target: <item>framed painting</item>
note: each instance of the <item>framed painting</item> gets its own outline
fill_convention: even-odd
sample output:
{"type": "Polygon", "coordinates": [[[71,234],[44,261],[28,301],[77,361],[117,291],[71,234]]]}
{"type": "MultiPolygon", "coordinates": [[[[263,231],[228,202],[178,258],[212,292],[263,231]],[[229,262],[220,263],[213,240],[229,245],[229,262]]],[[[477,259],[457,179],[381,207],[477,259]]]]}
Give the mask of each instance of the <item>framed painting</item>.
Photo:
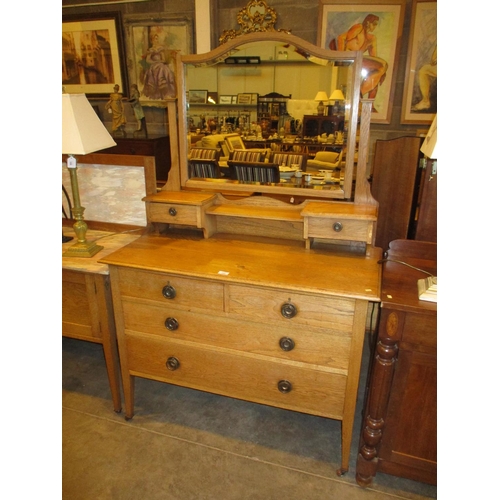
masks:
{"type": "Polygon", "coordinates": [[[252,94],[248,93],[239,93],[241,94],[237,94],[237,104],[251,104],[252,96],[252,94]]]}
{"type": "Polygon", "coordinates": [[[232,96],[230,95],[221,95],[219,99],[219,104],[231,104],[232,102],[232,96]]]}
{"type": "Polygon", "coordinates": [[[235,150],[236,149],[246,149],[246,148],[240,135],[236,133],[234,134],[229,134],[225,136],[224,140],[226,143],[229,152],[231,152],[235,150]]]}
{"type": "Polygon", "coordinates": [[[131,84],[136,84],[141,95],[140,100],[161,102],[176,97],[177,92],[176,81],[176,60],[181,55],[185,55],[191,53],[192,24],[189,20],[176,18],[139,18],[135,17],[125,19],[124,24],[126,32],[129,72],[131,84]]]}
{"type": "Polygon", "coordinates": [[[67,93],[85,93],[89,98],[93,97],[98,98],[108,97],[115,85],[119,85],[121,94],[128,95],[129,89],[125,61],[121,14],[117,12],[107,12],[98,14],[67,15],[62,17],[62,86],[67,93]]]}
{"type": "Polygon", "coordinates": [[[206,90],[189,90],[188,93],[188,100],[189,104],[206,104],[207,102],[208,95],[208,91],[206,90]]]}
{"type": "Polygon", "coordinates": [[[396,76],[396,68],[400,47],[400,41],[402,33],[406,0],[384,0],[369,2],[365,0],[320,0],[320,8],[318,38],[317,44],[326,49],[343,51],[358,50],[363,52],[363,68],[361,82],[361,98],[374,99],[371,122],[387,124],[391,121],[392,106],[396,76]]]}
{"type": "Polygon", "coordinates": [[[401,120],[401,124],[431,124],[437,111],[437,1],[413,0],[412,13],[412,20],[406,69],[401,120]]]}

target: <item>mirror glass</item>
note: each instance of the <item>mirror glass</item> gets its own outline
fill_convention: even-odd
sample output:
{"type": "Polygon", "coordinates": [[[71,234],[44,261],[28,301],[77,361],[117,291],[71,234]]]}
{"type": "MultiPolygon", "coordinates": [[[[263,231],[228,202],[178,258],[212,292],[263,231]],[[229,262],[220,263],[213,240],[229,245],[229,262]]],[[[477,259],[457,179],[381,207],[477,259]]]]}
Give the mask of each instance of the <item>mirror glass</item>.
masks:
{"type": "Polygon", "coordinates": [[[241,44],[234,40],[208,54],[186,56],[182,57],[181,76],[184,80],[181,108],[185,115],[178,118],[185,121],[187,142],[181,150],[181,168],[184,172],[183,184],[188,187],[229,191],[238,190],[267,193],[298,194],[323,198],[347,198],[351,195],[352,173],[356,140],[356,121],[359,99],[355,90],[360,81],[355,77],[356,53],[327,51],[306,43],[300,44],[297,37],[281,34],[277,37],[270,33],[249,42],[253,35],[240,36],[241,44]],[[259,150],[263,152],[262,162],[278,165],[280,172],[279,179],[248,180],[236,175],[230,165],[234,149],[259,150]],[[205,169],[189,167],[189,159],[196,148],[218,148],[218,171],[206,173],[205,169]],[[287,158],[278,153],[295,153],[303,155],[300,163],[286,164],[287,158]]]}

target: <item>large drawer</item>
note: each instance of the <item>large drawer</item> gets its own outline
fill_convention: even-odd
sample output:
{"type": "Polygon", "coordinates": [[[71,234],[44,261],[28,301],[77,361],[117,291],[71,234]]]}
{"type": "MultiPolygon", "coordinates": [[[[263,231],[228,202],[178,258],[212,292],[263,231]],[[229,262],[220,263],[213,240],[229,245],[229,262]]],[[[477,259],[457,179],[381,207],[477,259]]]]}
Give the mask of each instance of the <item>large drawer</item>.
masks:
{"type": "Polygon", "coordinates": [[[282,408],[314,414],[330,418],[341,419],[343,414],[346,376],[280,362],[273,360],[235,354],[218,349],[200,348],[153,336],[127,333],[126,337],[128,370],[131,375],[147,377],[161,381],[282,408]],[[278,384],[290,383],[291,390],[285,394],[279,391],[278,384]],[[179,367],[174,370],[167,368],[168,359],[172,365],[177,359],[179,367]]]}
{"type": "Polygon", "coordinates": [[[228,285],[228,313],[241,316],[257,321],[268,322],[289,326],[319,327],[330,328],[339,333],[352,335],[355,300],[318,295],[309,295],[294,291],[261,289],[261,288],[236,285],[228,285]],[[281,313],[284,306],[285,312],[281,313]]]}
{"type": "Polygon", "coordinates": [[[122,297],[132,297],[143,300],[153,300],[172,307],[207,310],[212,311],[223,311],[224,305],[224,294],[223,285],[219,283],[191,278],[185,278],[161,273],[157,273],[126,268],[119,268],[120,284],[120,290],[122,297]],[[168,299],[165,295],[173,297],[168,299]]]}
{"type": "Polygon", "coordinates": [[[168,304],[160,306],[138,303],[133,299],[124,299],[122,303],[125,330],[160,335],[164,337],[262,355],[334,368],[340,373],[347,373],[351,342],[351,336],[344,334],[337,334],[330,330],[318,328],[312,329],[301,326],[279,326],[265,322],[243,321],[226,316],[203,314],[172,308],[168,304]]]}

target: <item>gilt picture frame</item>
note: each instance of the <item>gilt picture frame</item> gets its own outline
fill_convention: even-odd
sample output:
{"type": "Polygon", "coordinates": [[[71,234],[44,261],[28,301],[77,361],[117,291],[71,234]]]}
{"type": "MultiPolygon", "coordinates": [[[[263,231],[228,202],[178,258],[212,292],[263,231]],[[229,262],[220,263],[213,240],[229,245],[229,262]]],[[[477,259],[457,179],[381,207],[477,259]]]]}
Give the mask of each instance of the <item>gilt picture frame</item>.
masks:
{"type": "Polygon", "coordinates": [[[426,0],[414,0],[412,6],[412,19],[406,68],[401,118],[401,124],[412,124],[431,125],[437,110],[437,2],[426,0]]]}
{"type": "Polygon", "coordinates": [[[361,50],[363,54],[363,72],[361,84],[361,90],[362,98],[374,99],[371,119],[372,123],[390,124],[392,116],[392,108],[397,71],[397,64],[400,48],[406,0],[383,0],[371,2],[364,0],[320,0],[320,6],[317,44],[323,48],[333,50],[361,50]]]}
{"type": "Polygon", "coordinates": [[[188,19],[176,17],[134,17],[125,17],[124,24],[126,36],[128,59],[128,68],[131,84],[136,84],[140,93],[140,100],[143,104],[161,106],[163,102],[177,98],[177,59],[181,56],[191,53],[192,27],[192,22],[188,19]]]}
{"type": "Polygon", "coordinates": [[[121,93],[126,97],[129,91],[128,78],[125,62],[124,41],[121,16],[121,12],[105,12],[96,14],[66,15],[62,16],[62,85],[66,93],[84,93],[90,98],[101,98],[108,97],[113,90],[114,85],[119,85],[121,93]]]}

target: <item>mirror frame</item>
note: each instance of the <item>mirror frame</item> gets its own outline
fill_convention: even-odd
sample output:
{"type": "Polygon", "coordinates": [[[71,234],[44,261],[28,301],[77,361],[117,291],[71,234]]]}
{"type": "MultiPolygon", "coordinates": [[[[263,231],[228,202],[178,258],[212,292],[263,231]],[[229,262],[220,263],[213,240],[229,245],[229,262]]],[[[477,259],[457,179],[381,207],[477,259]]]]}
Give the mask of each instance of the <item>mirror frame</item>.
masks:
{"type": "MultiPolygon", "coordinates": [[[[291,34],[276,31],[245,34],[230,40],[211,51],[204,54],[196,54],[184,55],[177,59],[177,78],[180,180],[181,189],[190,188],[221,192],[235,191],[247,193],[268,193],[295,196],[299,195],[313,198],[336,199],[344,200],[350,199],[352,194],[354,157],[356,149],[356,139],[358,128],[358,120],[360,109],[360,93],[362,61],[362,53],[358,51],[333,51],[321,48],[291,34]],[[209,63],[216,64],[221,63],[233,51],[243,44],[266,41],[279,42],[293,45],[310,56],[330,61],[353,61],[353,74],[350,124],[355,122],[356,126],[349,126],[346,144],[346,159],[343,188],[335,191],[325,190],[299,190],[295,187],[280,187],[261,185],[235,184],[228,184],[216,183],[217,179],[198,180],[188,178],[188,147],[186,81],[187,65],[204,65],[209,63]]],[[[364,171],[366,167],[362,166],[361,170],[364,171]]],[[[365,155],[357,161],[363,160],[365,155]]]]}

